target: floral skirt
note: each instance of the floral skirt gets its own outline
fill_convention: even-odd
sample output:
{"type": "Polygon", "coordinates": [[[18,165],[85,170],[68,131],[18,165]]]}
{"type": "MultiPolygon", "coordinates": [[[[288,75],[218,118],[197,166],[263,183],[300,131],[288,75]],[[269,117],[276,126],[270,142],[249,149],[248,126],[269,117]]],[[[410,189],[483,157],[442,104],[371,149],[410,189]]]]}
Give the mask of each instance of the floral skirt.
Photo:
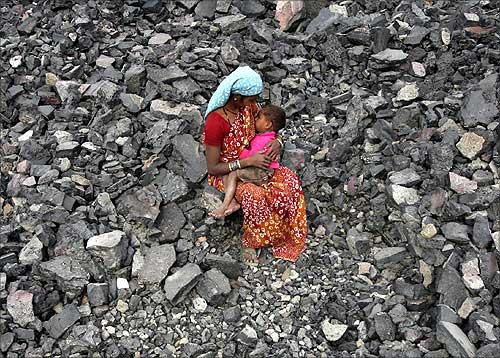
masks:
{"type": "MultiPolygon", "coordinates": [[[[281,167],[276,169],[270,181],[260,186],[250,183],[238,183],[236,194],[236,199],[240,204],[244,213],[242,244],[244,247],[257,248],[270,246],[275,257],[291,261],[296,261],[300,254],[304,252],[308,229],[306,215],[306,207],[303,192],[297,175],[287,167],[281,167]]],[[[210,184],[223,191],[222,179],[213,177],[208,179],[210,184]]]]}

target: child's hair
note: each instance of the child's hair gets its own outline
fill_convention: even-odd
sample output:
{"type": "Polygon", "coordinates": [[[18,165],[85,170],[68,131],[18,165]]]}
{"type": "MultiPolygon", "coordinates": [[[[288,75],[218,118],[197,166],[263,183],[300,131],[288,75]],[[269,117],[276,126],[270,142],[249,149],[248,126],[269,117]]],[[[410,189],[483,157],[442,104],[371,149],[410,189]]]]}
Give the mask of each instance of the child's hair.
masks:
{"type": "Polygon", "coordinates": [[[284,111],[281,107],[273,105],[267,105],[262,108],[262,110],[268,119],[272,122],[273,126],[273,131],[277,132],[284,128],[286,124],[286,115],[284,111]]]}

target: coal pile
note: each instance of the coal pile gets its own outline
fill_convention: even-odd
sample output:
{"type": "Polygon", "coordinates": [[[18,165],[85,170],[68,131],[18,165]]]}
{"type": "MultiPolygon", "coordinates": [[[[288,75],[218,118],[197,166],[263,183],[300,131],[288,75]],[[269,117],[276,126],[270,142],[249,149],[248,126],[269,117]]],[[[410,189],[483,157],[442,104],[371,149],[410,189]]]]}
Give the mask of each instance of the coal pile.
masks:
{"type": "Polygon", "coordinates": [[[451,1],[447,0],[308,2],[283,33],[274,18],[275,0],[171,0],[82,1],[48,0],[36,2],[6,0],[0,6],[0,352],[4,357],[283,357],[426,357],[497,357],[500,350],[500,249],[499,122],[500,1],[489,0],[451,1]],[[265,250],[258,270],[240,266],[238,254],[242,215],[220,222],[206,216],[221,200],[220,194],[207,186],[203,147],[200,143],[205,105],[221,79],[240,65],[249,65],[261,73],[266,84],[263,98],[286,109],[288,119],[282,163],[298,172],[306,193],[310,223],[308,249],[295,264],[272,259],[265,250]]]}

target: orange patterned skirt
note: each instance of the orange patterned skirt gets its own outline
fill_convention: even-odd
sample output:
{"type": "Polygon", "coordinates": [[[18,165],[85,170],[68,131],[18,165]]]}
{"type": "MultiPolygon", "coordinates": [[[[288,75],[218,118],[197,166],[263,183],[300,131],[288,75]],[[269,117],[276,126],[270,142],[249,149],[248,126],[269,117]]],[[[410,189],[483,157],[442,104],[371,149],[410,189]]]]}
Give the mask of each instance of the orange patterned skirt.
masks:
{"type": "Polygon", "coordinates": [[[305,200],[299,180],[295,173],[286,167],[276,169],[273,177],[268,183],[260,186],[250,183],[238,183],[236,194],[236,199],[241,205],[244,215],[242,243],[244,247],[257,248],[270,246],[274,257],[280,258],[291,261],[296,261],[305,248],[308,229],[307,225],[305,200]]]}

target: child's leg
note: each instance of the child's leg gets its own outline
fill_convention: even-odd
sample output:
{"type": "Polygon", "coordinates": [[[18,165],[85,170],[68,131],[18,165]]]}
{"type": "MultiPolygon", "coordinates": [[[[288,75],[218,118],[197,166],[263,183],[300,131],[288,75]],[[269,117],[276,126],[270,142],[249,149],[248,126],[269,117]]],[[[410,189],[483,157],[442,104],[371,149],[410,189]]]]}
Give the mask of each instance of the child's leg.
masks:
{"type": "Polygon", "coordinates": [[[209,214],[215,217],[220,218],[225,217],[225,213],[228,208],[233,200],[235,193],[237,182],[237,175],[236,170],[223,177],[224,188],[225,192],[225,196],[222,204],[216,209],[209,214]]]}

